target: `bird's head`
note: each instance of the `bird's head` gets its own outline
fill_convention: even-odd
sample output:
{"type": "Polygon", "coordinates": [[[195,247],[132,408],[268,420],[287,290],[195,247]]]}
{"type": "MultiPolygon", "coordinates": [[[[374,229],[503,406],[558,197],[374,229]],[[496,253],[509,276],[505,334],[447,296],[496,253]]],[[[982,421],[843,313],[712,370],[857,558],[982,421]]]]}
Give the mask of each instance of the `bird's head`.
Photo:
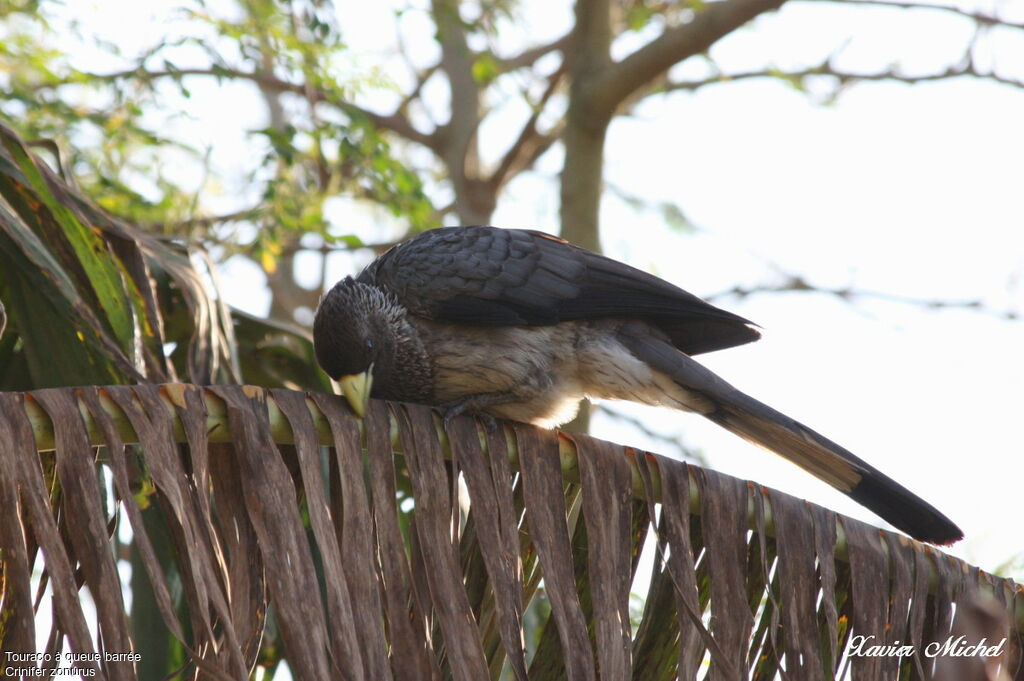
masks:
{"type": "Polygon", "coordinates": [[[389,322],[396,304],[392,297],[379,288],[356,281],[349,276],[335,285],[321,300],[315,315],[313,330],[314,347],[318,363],[331,378],[338,381],[347,400],[358,415],[364,415],[367,403],[372,393],[374,372],[389,373],[393,362],[395,341],[393,328],[389,322]]]}

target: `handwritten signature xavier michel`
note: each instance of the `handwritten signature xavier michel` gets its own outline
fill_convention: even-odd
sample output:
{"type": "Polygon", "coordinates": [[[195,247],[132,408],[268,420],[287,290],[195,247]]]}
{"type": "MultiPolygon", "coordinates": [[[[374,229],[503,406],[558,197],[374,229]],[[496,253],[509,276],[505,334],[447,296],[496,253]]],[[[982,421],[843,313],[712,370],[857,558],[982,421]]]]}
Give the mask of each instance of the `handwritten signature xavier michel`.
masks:
{"type": "MultiPolygon", "coordinates": [[[[942,642],[937,641],[929,643],[924,647],[924,655],[929,658],[940,657],[997,657],[1001,655],[1007,639],[1004,638],[995,644],[989,644],[986,637],[975,643],[969,642],[964,634],[956,637],[950,637],[942,642]]],[[[916,653],[916,646],[896,641],[892,644],[874,644],[875,635],[853,635],[850,641],[849,655],[865,657],[909,657],[916,653]]]]}

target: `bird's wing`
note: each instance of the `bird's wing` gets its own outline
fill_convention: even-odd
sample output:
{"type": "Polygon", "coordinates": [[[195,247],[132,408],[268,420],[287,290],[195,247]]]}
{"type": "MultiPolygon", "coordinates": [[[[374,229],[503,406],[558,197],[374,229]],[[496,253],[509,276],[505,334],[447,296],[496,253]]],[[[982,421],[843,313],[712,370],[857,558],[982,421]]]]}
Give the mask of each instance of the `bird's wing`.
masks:
{"type": "Polygon", "coordinates": [[[728,430],[789,460],[847,495],[893,525],[917,539],[943,545],[953,543],[963,537],[963,532],[943,514],[919,497],[846,449],[795,420],[740,391],[695,361],[677,351],[667,343],[647,333],[632,333],[627,328],[619,334],[621,342],[636,356],[650,366],[666,374],[687,391],[706,397],[715,408],[702,415],[728,430]]]}
{"type": "Polygon", "coordinates": [[[615,317],[640,318],[662,329],[679,349],[690,355],[722,349],[756,340],[761,334],[745,319],[720,309],[659,278],[541,232],[483,227],[456,227],[431,230],[395,247],[380,257],[360,275],[359,280],[386,288],[414,313],[431,319],[483,325],[553,325],[562,321],[615,317]]]}

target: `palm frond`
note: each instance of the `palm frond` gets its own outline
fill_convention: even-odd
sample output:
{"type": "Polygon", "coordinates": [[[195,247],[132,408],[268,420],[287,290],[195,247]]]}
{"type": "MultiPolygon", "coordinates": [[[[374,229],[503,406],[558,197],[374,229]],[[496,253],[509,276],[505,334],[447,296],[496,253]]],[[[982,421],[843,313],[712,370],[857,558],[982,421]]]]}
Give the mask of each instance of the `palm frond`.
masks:
{"type": "Polygon", "coordinates": [[[0,395],[0,564],[3,568],[0,631],[2,651],[85,654],[76,665],[99,678],[138,679],[138,666],[105,657],[135,650],[111,532],[116,519],[127,518],[165,628],[185,660],[175,678],[245,679],[257,667],[272,671],[285,661],[296,679],[719,679],[1006,679],[1021,678],[1024,589],[1010,580],[990,575],[934,549],[769,489],[687,464],[589,438],[506,423],[496,428],[457,418],[447,432],[427,407],[374,402],[365,420],[355,419],[335,396],[251,387],[170,384],[52,389],[0,395]],[[965,643],[1003,644],[993,657],[925,654],[962,634],[965,643]],[[175,559],[169,572],[154,555],[152,534],[156,529],[172,537],[175,559]],[[524,644],[525,621],[545,611],[536,600],[549,602],[536,648],[524,644]],[[635,627],[628,606],[632,583],[650,584],[635,627]],[[33,599],[33,566],[39,567],[53,597],[33,599]],[[910,655],[856,655],[874,644],[891,653],[909,645],[910,655]],[[638,560],[648,534],[656,547],[653,562],[638,560]],[[50,632],[40,631],[40,607],[52,606],[50,632]],[[96,610],[93,629],[81,594],[86,590],[96,610]],[[117,504],[105,503],[105,479],[117,504]],[[650,580],[635,580],[640,568],[650,571],[650,580]]]}

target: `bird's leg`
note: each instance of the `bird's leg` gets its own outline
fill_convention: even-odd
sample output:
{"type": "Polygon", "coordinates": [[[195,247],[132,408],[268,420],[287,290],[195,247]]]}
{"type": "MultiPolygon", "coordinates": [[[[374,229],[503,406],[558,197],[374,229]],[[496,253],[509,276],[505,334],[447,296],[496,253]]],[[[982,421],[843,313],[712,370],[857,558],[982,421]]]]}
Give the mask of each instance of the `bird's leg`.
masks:
{"type": "Polygon", "coordinates": [[[490,432],[497,430],[497,421],[494,416],[484,411],[487,407],[508,402],[516,398],[513,392],[494,392],[492,393],[478,393],[442,403],[438,407],[442,414],[445,428],[447,429],[452,419],[457,416],[464,413],[475,415],[481,419],[490,432]]]}
{"type": "Polygon", "coordinates": [[[485,427],[490,435],[498,431],[498,420],[493,416],[485,412],[481,412],[475,415],[485,426],[485,427]]]}

